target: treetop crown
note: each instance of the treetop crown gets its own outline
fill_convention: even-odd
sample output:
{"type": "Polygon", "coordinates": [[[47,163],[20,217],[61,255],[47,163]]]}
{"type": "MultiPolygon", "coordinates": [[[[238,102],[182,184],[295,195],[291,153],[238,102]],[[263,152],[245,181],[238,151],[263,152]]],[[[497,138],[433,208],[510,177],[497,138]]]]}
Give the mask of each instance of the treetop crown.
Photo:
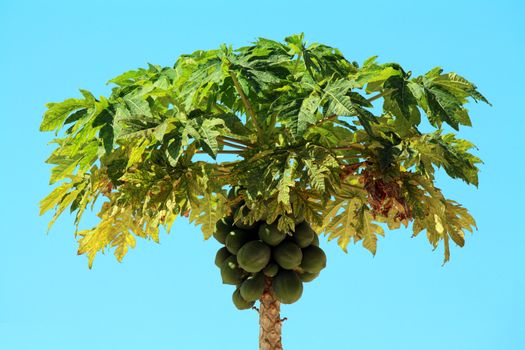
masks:
{"type": "Polygon", "coordinates": [[[126,72],[108,82],[115,85],[109,97],[97,97],[85,90],[79,90],[82,96],[47,105],[40,131],[54,131],[56,148],[47,161],[52,165],[50,184],[60,183],[41,203],[41,214],[55,207],[55,214],[49,226],[68,208],[75,213],[80,254],[87,254],[90,267],[97,253],[112,247],[119,262],[138,237],[159,241],[159,229],[162,225],[169,231],[176,217],[182,214],[201,227],[206,239],[212,235],[217,220],[229,213],[231,206],[240,203],[247,210],[238,210],[236,221],[277,223],[280,230],[293,230],[296,217],[304,217],[318,231],[333,239],[346,251],[349,242],[360,242],[375,255],[378,235],[383,235],[383,227],[394,229],[412,222],[414,236],[426,229],[427,239],[435,248],[443,240],[446,263],[450,254],[449,241],[463,247],[465,231],[471,231],[476,224],[465,208],[444,196],[434,184],[434,170],[441,167],[449,176],[477,186],[479,158],[470,153],[473,144],[444,131],[472,125],[466,106],[468,98],[489,103],[474,85],[461,76],[435,68],[418,77],[396,63],[379,64],[374,56],[360,65],[345,58],[339,50],[319,43],[306,44],[301,34],[287,37],[281,42],[261,38],[251,45],[236,49],[223,45],[218,49],[182,55],[171,68],[154,65],[126,72]],[[98,198],[102,198],[98,225],[88,230],[78,230],[79,221],[89,204],[93,205],[98,198]],[[422,132],[422,124],[435,130],[422,132]],[[228,188],[237,189],[228,197],[228,188]]]}

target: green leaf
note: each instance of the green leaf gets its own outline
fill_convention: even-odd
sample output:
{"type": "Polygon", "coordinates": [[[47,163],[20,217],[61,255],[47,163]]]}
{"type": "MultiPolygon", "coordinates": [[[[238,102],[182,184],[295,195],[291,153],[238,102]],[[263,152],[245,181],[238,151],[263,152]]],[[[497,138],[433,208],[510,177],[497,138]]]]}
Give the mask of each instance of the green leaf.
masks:
{"type": "Polygon", "coordinates": [[[317,113],[321,100],[320,96],[315,92],[312,93],[302,101],[301,107],[299,111],[294,129],[296,136],[302,136],[308,127],[308,125],[314,124],[317,120],[317,113]]]}
{"type": "Polygon", "coordinates": [[[133,84],[139,80],[142,80],[148,77],[148,73],[146,70],[142,69],[137,69],[139,70],[132,70],[124,73],[108,81],[107,84],[113,83],[117,85],[125,86],[133,84]]]}
{"type": "Polygon", "coordinates": [[[415,78],[408,86],[417,100],[420,107],[424,110],[433,126],[440,127],[444,121],[456,130],[459,130],[459,125],[471,126],[470,118],[467,111],[463,106],[467,101],[467,96],[484,102],[489,103],[477,90],[475,86],[463,78],[454,73],[441,74],[443,69],[436,67],[422,76],[415,78]]]}
{"type": "Polygon", "coordinates": [[[219,144],[217,138],[221,133],[217,127],[220,126],[224,126],[224,120],[217,118],[212,119],[205,119],[200,127],[199,131],[201,144],[203,148],[209,155],[215,159],[219,150],[219,144]]]}
{"type": "Polygon", "coordinates": [[[350,89],[354,87],[353,83],[344,79],[340,79],[334,82],[330,82],[324,90],[324,95],[323,99],[328,99],[329,103],[329,107],[325,114],[326,115],[330,115],[334,114],[344,116],[350,116],[355,115],[355,110],[350,98],[347,93],[350,89]]]}
{"type": "Polygon", "coordinates": [[[304,33],[299,33],[301,34],[296,34],[289,36],[284,39],[287,44],[288,42],[288,46],[291,50],[290,54],[298,54],[302,53],[303,44],[304,38],[304,33]]]}
{"type": "Polygon", "coordinates": [[[130,110],[120,103],[117,106],[112,128],[113,136],[115,140],[124,140],[132,138],[136,138],[138,139],[154,137],[156,140],[161,141],[168,128],[169,120],[161,120],[153,118],[149,118],[145,116],[133,115],[130,110]]]}
{"type": "Polygon", "coordinates": [[[88,112],[89,111],[85,108],[78,110],[75,112],[69,115],[65,121],[64,120],[64,125],[66,125],[72,123],[73,123],[86,116],[88,112]]]}
{"type": "Polygon", "coordinates": [[[103,148],[106,154],[110,154],[113,149],[114,143],[114,137],[113,128],[110,124],[106,124],[101,128],[99,132],[99,136],[102,140],[103,144],[103,148]]]}
{"type": "Polygon", "coordinates": [[[357,87],[361,88],[367,85],[365,90],[368,94],[376,91],[380,91],[384,82],[392,77],[402,77],[403,75],[402,71],[393,66],[389,65],[380,65],[375,62],[377,57],[378,56],[373,56],[365,61],[362,66],[355,75],[355,80],[357,84],[357,87]]]}
{"type": "Polygon", "coordinates": [[[488,104],[491,105],[489,101],[478,91],[476,86],[464,78],[460,76],[453,72],[449,73],[443,74],[436,78],[433,82],[436,85],[441,86],[445,88],[456,96],[467,97],[471,97],[475,100],[479,100],[488,104]]]}
{"type": "Polygon", "coordinates": [[[397,117],[403,118],[412,125],[418,125],[420,122],[420,113],[417,104],[417,102],[408,86],[407,86],[406,81],[403,77],[397,76],[392,76],[385,81],[383,85],[384,88],[393,92],[385,96],[383,107],[384,111],[389,112],[397,117]]]}
{"type": "MultiPolygon", "coordinates": [[[[176,166],[178,161],[182,154],[182,150],[183,142],[182,138],[178,137],[175,137],[169,141],[166,150],[166,154],[169,162],[171,166],[175,167],[176,166]]],[[[186,143],[185,141],[184,144],[186,143]]]]}
{"type": "Polygon", "coordinates": [[[85,100],[71,98],[59,103],[49,103],[46,105],[48,109],[44,114],[42,123],[40,125],[40,131],[48,131],[59,130],[62,126],[66,120],[72,113],[85,108],[89,106],[85,100]]]}
{"type": "Polygon", "coordinates": [[[290,208],[290,189],[295,186],[295,172],[297,168],[297,161],[293,155],[289,155],[286,161],[284,171],[283,171],[277,187],[278,193],[277,199],[278,203],[283,204],[285,208],[290,208]]]}
{"type": "Polygon", "coordinates": [[[132,96],[128,96],[124,97],[124,101],[128,107],[130,112],[133,117],[144,116],[149,118],[153,118],[149,104],[141,95],[136,95],[132,96]]]}
{"type": "Polygon", "coordinates": [[[475,146],[467,140],[458,139],[452,134],[441,135],[441,131],[437,131],[429,134],[423,134],[413,137],[409,141],[404,143],[405,149],[402,156],[407,158],[403,165],[407,168],[415,166],[416,170],[426,176],[432,176],[434,172],[433,166],[443,167],[449,176],[453,178],[459,178],[469,184],[478,185],[478,174],[479,170],[477,164],[481,163],[480,159],[468,151],[475,146]]]}

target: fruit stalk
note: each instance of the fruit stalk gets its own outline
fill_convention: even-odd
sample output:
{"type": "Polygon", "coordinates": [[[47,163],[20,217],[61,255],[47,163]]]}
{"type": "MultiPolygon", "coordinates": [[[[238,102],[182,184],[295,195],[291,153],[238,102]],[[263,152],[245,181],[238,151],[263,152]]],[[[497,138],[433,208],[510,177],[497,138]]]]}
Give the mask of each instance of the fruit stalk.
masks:
{"type": "Polygon", "coordinates": [[[282,323],[280,316],[280,303],[273,294],[271,288],[271,279],[266,277],[265,285],[265,289],[260,299],[259,320],[260,325],[259,344],[259,350],[283,350],[281,337],[282,323]]]}

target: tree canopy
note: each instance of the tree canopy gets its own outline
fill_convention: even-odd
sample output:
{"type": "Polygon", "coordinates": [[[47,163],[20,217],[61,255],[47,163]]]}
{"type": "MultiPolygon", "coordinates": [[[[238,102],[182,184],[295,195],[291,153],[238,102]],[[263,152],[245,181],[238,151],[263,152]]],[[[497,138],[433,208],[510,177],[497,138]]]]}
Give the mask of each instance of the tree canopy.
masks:
{"type": "Polygon", "coordinates": [[[435,248],[443,241],[445,263],[450,258],[450,241],[463,247],[466,232],[475,229],[475,221],[464,207],[444,195],[435,185],[435,170],[440,167],[451,177],[477,186],[479,158],[471,153],[474,144],[456,137],[455,132],[472,123],[465,105],[469,98],[488,103],[474,85],[456,73],[446,73],[438,67],[416,77],[396,63],[378,63],[374,56],[359,64],[346,59],[338,49],[317,43],[307,44],[301,34],[287,37],[281,42],[260,38],[252,45],[234,49],[224,44],[218,49],[182,55],[171,68],[155,65],[126,72],[109,81],[114,86],[109,97],[97,97],[85,90],[79,90],[82,96],[48,104],[39,130],[55,132],[55,148],[47,162],[52,165],[50,183],[59,185],[41,202],[41,213],[56,209],[49,226],[67,209],[75,215],[78,253],[87,255],[90,268],[97,253],[111,248],[120,262],[139,237],[158,242],[161,226],[169,231],[176,217],[185,216],[201,227],[205,238],[211,237],[217,220],[228,214],[232,205],[241,202],[251,210],[239,211],[236,219],[244,222],[277,221],[280,229],[287,231],[294,229],[294,216],[303,216],[318,233],[323,233],[346,251],[350,242],[362,242],[363,246],[375,255],[378,235],[384,235],[384,227],[395,229],[412,223],[413,237],[425,231],[429,241],[435,248]],[[79,224],[84,212],[100,198],[99,224],[90,229],[80,229],[79,224]],[[243,189],[229,198],[227,192],[232,185],[243,189]],[[221,154],[233,154],[226,161],[221,154]]]}

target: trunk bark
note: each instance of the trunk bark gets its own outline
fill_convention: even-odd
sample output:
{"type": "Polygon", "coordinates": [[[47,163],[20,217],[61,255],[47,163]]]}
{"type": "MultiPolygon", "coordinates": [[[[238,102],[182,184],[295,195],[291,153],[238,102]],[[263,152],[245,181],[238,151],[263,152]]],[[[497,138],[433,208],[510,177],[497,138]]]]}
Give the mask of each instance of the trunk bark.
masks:
{"type": "Polygon", "coordinates": [[[280,303],[273,294],[271,288],[271,280],[266,277],[266,283],[265,290],[260,299],[260,304],[259,315],[260,319],[259,350],[282,350],[281,334],[282,322],[280,316],[280,303]]]}

